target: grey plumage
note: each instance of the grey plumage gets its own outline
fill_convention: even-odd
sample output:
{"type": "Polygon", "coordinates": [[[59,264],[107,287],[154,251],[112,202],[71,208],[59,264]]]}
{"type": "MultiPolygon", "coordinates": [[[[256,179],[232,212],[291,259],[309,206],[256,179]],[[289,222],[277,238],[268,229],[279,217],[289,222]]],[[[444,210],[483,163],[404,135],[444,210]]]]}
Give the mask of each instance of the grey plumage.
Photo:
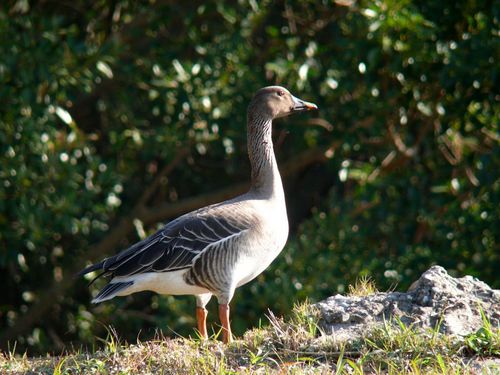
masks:
{"type": "Polygon", "coordinates": [[[271,135],[273,119],[297,112],[316,108],[316,106],[293,97],[286,89],[278,86],[271,86],[258,91],[249,105],[247,120],[248,150],[251,167],[251,188],[247,193],[233,199],[186,214],[169,223],[155,234],[119,253],[81,271],[80,275],[98,270],[102,272],[96,277],[109,276],[113,278],[92,301],[96,303],[121,295],[125,295],[143,290],[151,290],[164,294],[193,294],[197,296],[197,305],[201,312],[198,318],[199,329],[206,337],[206,328],[199,321],[206,318],[205,306],[212,294],[216,296],[221,307],[220,316],[223,324],[225,341],[231,340],[227,305],[233,296],[235,288],[253,279],[267,267],[283,248],[288,234],[288,223],[283,188],[274,153],[271,135]]]}
{"type": "Polygon", "coordinates": [[[100,302],[108,300],[114,297],[116,293],[117,293],[122,290],[127,288],[133,284],[133,283],[134,282],[131,281],[127,282],[113,282],[106,285],[99,293],[96,297],[100,302]]]}
{"type": "MultiPolygon", "coordinates": [[[[91,266],[81,271],[80,275],[97,270],[103,271],[98,277],[107,276],[125,278],[141,273],[154,272],[165,272],[193,268],[184,278],[191,284],[219,291],[227,285],[219,276],[224,264],[234,262],[236,255],[229,250],[234,247],[238,236],[252,226],[251,218],[244,215],[231,215],[227,213],[223,216],[222,204],[207,207],[179,217],[151,236],[116,255],[105,259],[96,265],[91,266]],[[212,257],[214,266],[209,265],[206,259],[212,257]],[[203,252],[213,253],[213,255],[199,256],[203,252]]],[[[100,302],[110,297],[110,290],[105,288],[95,297],[94,302],[100,302]]],[[[125,287],[111,289],[116,294],[125,287]]],[[[133,281],[126,285],[132,285],[133,281]]]]}

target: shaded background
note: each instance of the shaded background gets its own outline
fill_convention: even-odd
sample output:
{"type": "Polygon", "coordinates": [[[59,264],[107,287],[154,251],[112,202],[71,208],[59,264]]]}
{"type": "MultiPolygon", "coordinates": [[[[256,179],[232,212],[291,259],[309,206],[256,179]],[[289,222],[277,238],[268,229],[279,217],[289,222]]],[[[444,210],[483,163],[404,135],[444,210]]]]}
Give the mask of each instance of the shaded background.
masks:
{"type": "MultiPolygon", "coordinates": [[[[292,231],[286,248],[265,274],[238,290],[232,304],[233,325],[237,335],[261,323],[268,307],[277,314],[286,314],[294,303],[309,298],[312,302],[342,291],[361,276],[372,276],[381,290],[393,287],[402,291],[432,264],[441,264],[454,275],[472,274],[500,289],[499,208],[500,193],[499,112],[499,2],[467,0],[295,1],[42,1],[5,1],[0,13],[0,326],[0,346],[5,348],[17,341],[17,350],[32,353],[57,352],[71,345],[99,345],[95,338],[106,336],[106,326],[113,325],[120,336],[131,341],[150,338],[158,326],[168,335],[193,335],[195,302],[193,297],[159,296],[146,292],[94,306],[89,303],[104,281],[87,288],[87,280],[74,278],[74,274],[90,262],[112,255],[184,212],[246,191],[249,172],[245,142],[246,106],[255,91],[262,86],[281,83],[298,96],[319,105],[319,112],[277,121],[274,132],[275,148],[283,175],[292,231]]],[[[213,301],[209,320],[217,322],[213,301]]]]}

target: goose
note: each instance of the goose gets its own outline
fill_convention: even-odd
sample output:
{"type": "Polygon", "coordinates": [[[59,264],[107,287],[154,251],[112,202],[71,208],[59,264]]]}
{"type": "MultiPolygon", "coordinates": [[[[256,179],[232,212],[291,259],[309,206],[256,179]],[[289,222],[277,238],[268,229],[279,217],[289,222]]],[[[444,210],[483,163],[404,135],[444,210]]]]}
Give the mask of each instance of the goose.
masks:
{"type": "Polygon", "coordinates": [[[257,91],[249,104],[247,114],[247,145],[251,168],[251,186],[247,193],[223,202],[207,206],[185,214],[170,222],[154,234],[115,255],[87,267],[78,273],[81,276],[94,271],[101,271],[93,280],[108,275],[112,280],[93,298],[92,303],[99,303],[117,296],[123,296],[146,290],[169,295],[194,295],[196,299],[196,317],[199,334],[204,340],[208,338],[206,325],[207,311],[205,307],[213,295],[217,297],[224,344],[232,342],[229,305],[236,288],[250,281],[264,271],[283,249],[288,236],[288,221],[283,187],[273,148],[272,137],[272,120],[300,112],[317,109],[316,105],[297,98],[284,87],[268,86],[257,91]]]}

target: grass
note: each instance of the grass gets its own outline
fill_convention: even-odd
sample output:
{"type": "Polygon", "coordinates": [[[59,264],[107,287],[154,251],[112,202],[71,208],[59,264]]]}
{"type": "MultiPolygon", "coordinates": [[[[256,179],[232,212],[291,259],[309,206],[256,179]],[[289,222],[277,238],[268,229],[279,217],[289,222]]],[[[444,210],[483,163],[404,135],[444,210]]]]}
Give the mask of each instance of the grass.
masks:
{"type": "MultiPolygon", "coordinates": [[[[226,346],[214,337],[207,341],[196,339],[166,338],[159,335],[155,340],[133,344],[121,342],[114,331],[110,330],[101,350],[91,353],[79,351],[51,357],[33,358],[16,354],[14,350],[0,355],[0,373],[81,374],[240,374],[301,374],[305,373],[320,374],[493,374],[500,373],[500,328],[492,326],[483,313],[483,326],[476,332],[460,340],[439,334],[438,330],[420,330],[404,324],[399,320],[388,321],[380,327],[374,328],[361,339],[353,342],[338,342],[328,336],[323,337],[318,324],[319,314],[311,304],[306,303],[295,306],[290,318],[284,319],[269,313],[267,326],[250,330],[233,344],[226,346]]],[[[367,288],[366,283],[357,291],[353,288],[351,295],[362,295],[368,290],[377,291],[372,287],[367,288]]]]}
{"type": "Polygon", "coordinates": [[[354,285],[349,285],[348,290],[348,296],[360,297],[372,295],[378,293],[378,291],[373,280],[368,276],[364,276],[358,279],[357,279],[354,285]]]}

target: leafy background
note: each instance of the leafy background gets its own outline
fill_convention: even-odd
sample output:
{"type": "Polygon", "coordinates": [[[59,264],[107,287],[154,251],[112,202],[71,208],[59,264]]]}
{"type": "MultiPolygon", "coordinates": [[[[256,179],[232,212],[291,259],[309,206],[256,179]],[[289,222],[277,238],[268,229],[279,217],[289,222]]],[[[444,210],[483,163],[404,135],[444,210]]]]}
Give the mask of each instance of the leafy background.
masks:
{"type": "MultiPolygon", "coordinates": [[[[181,213],[246,191],[249,172],[245,142],[246,105],[257,88],[282,83],[298,96],[318,104],[320,112],[277,121],[274,132],[275,147],[284,179],[292,231],[286,248],[270,268],[251,283],[239,289],[232,303],[233,326],[238,335],[261,321],[269,308],[277,314],[286,314],[294,303],[308,298],[315,301],[341,291],[361,276],[371,276],[382,290],[392,287],[403,290],[432,264],[441,264],[454,275],[471,274],[500,289],[499,216],[500,212],[499,93],[499,7],[496,1],[339,0],[335,1],[142,1],[112,0],[59,2],[18,0],[3,2],[0,13],[0,271],[0,345],[34,353],[57,352],[71,345],[98,345],[95,337],[104,337],[107,325],[113,325],[120,336],[131,341],[151,337],[158,326],[169,335],[193,335],[195,299],[142,293],[94,306],[88,301],[104,284],[100,281],[88,289],[85,281],[73,277],[85,265],[123,249],[181,213]]],[[[209,317],[217,324],[214,303],[209,317]]]]}

